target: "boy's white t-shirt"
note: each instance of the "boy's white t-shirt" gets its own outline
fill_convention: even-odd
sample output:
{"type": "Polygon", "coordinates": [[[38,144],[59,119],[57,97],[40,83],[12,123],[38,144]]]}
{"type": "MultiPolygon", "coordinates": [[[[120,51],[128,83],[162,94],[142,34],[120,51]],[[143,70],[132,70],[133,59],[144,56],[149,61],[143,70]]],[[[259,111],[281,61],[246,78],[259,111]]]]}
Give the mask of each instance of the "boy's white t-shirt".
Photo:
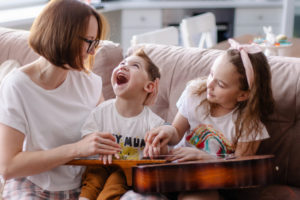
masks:
{"type": "MultiPolygon", "coordinates": [[[[237,117],[237,112],[234,113],[235,109],[229,113],[223,116],[219,117],[214,117],[207,113],[207,108],[203,104],[199,106],[202,101],[206,98],[206,92],[203,92],[200,96],[196,94],[193,94],[191,82],[183,92],[177,103],[178,112],[187,119],[190,125],[190,130],[185,134],[183,138],[177,146],[177,147],[181,146],[196,147],[204,150],[211,154],[216,155],[222,155],[234,152],[233,145],[235,141],[236,132],[234,123],[237,117]]],[[[254,137],[248,136],[245,135],[245,132],[242,132],[240,138],[237,140],[240,142],[249,142],[269,138],[269,135],[264,125],[261,122],[260,126],[262,127],[262,132],[254,137]]],[[[253,133],[248,135],[253,135],[254,131],[253,133]]]]}
{"type": "MultiPolygon", "coordinates": [[[[23,72],[18,69],[14,69],[3,81],[0,87],[0,123],[7,125],[23,133],[25,137],[23,147],[23,151],[33,151],[46,150],[58,147],[62,145],[76,142],[81,139],[80,129],[86,119],[93,108],[95,108],[100,99],[102,92],[102,78],[92,73],[86,74],[83,72],[69,70],[66,80],[57,88],[52,90],[45,90],[36,84],[23,72]]],[[[62,165],[49,171],[26,177],[31,181],[43,189],[51,191],[59,191],[75,189],[79,187],[81,183],[81,177],[82,167],[62,165]]]]}
{"type": "Polygon", "coordinates": [[[120,144],[122,148],[122,152],[120,153],[121,159],[129,159],[134,160],[141,159],[143,155],[143,149],[145,145],[144,137],[147,131],[151,130],[151,129],[164,124],[164,120],[150,110],[149,106],[145,106],[142,112],[136,116],[132,117],[124,117],[119,114],[116,108],[115,103],[115,99],[110,99],[100,104],[97,108],[93,110],[84,124],[81,131],[82,133],[82,137],[88,134],[95,132],[108,132],[112,134],[116,137],[116,141],[120,144]]]}

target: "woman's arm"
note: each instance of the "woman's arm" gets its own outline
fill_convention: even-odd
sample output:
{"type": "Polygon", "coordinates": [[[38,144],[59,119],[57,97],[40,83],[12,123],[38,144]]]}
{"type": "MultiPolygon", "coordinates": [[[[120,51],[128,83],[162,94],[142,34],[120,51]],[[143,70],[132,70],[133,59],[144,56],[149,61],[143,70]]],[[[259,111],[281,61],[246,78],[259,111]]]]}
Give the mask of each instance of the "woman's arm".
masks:
{"type": "Polygon", "coordinates": [[[6,179],[18,177],[22,177],[36,174],[50,170],[75,158],[99,154],[112,154],[117,153],[120,149],[119,145],[113,141],[116,139],[109,133],[94,133],[75,143],[63,145],[49,150],[33,151],[27,151],[23,152],[22,149],[25,135],[17,130],[0,123],[0,174],[6,179]]]}

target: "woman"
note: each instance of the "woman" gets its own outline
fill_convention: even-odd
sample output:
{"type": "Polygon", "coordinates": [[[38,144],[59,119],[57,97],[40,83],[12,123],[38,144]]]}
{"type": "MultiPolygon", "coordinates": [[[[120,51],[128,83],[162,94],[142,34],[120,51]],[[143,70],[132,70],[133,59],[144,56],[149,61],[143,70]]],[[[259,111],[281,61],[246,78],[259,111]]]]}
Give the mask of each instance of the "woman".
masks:
{"type": "Polygon", "coordinates": [[[83,139],[80,138],[80,129],[85,119],[93,108],[103,101],[101,77],[94,75],[85,65],[85,61],[90,56],[94,55],[95,49],[99,44],[99,40],[104,39],[106,28],[102,17],[90,6],[78,0],[52,0],[34,22],[29,39],[29,44],[40,57],[34,62],[15,70],[6,77],[0,88],[0,173],[6,181],[4,192],[4,199],[16,200],[29,199],[77,199],[80,192],[80,183],[82,168],[73,166],[64,166],[63,164],[75,158],[99,154],[115,154],[121,149],[111,134],[107,133],[94,133],[83,139]]]}

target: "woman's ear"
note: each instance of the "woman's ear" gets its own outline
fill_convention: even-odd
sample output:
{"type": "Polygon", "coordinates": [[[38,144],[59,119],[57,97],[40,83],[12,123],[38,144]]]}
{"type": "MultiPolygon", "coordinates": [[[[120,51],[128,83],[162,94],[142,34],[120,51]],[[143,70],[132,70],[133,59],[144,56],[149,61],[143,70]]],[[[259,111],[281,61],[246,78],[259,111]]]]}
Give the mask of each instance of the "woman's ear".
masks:
{"type": "Polygon", "coordinates": [[[237,101],[240,102],[245,101],[249,98],[250,92],[251,91],[241,91],[241,92],[237,98],[237,101]]]}
{"type": "Polygon", "coordinates": [[[148,93],[152,93],[154,89],[155,85],[153,81],[149,81],[144,87],[144,90],[148,93]]]}

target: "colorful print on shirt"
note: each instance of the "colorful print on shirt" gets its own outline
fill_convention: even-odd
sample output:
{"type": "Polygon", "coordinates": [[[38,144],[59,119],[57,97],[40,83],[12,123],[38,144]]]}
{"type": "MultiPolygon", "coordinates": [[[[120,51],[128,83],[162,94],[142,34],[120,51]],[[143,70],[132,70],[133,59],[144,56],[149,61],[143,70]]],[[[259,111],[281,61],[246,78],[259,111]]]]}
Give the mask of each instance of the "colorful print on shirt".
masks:
{"type": "Polygon", "coordinates": [[[125,160],[137,160],[141,159],[143,150],[145,146],[145,142],[144,139],[135,137],[126,136],[118,134],[114,134],[114,135],[116,138],[117,143],[120,144],[122,151],[119,153],[120,159],[125,160]]]}
{"type": "Polygon", "coordinates": [[[230,154],[234,153],[234,148],[230,141],[227,139],[225,137],[222,133],[213,128],[211,125],[201,124],[199,126],[194,129],[191,133],[186,136],[186,141],[191,144],[195,146],[199,149],[203,150],[211,154],[215,155],[219,157],[225,157],[226,154],[230,154]]]}

